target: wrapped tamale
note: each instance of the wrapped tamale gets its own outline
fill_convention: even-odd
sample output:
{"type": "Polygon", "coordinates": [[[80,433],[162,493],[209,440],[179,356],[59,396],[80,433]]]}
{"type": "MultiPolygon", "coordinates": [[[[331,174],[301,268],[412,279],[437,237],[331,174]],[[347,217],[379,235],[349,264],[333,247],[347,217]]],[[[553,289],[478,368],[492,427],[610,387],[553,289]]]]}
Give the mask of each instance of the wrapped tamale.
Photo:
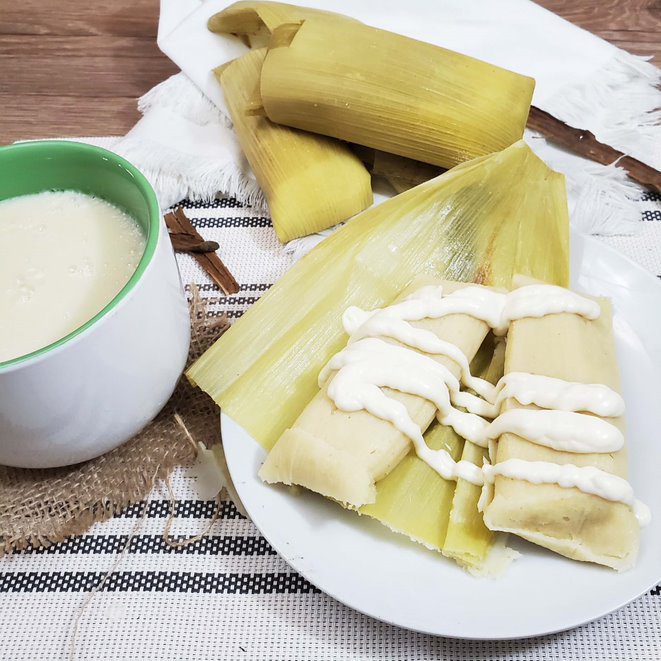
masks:
{"type": "Polygon", "coordinates": [[[275,231],[282,242],[317,232],[343,221],[368,207],[372,202],[371,178],[365,167],[347,146],[336,140],[274,124],[265,117],[250,112],[259,102],[259,77],[266,50],[258,49],[247,53],[240,58],[217,70],[216,75],[223,89],[226,101],[240,145],[267,200],[275,231]]]}
{"type": "MultiPolygon", "coordinates": [[[[510,532],[573,559],[595,562],[620,570],[630,568],[636,560],[639,541],[639,524],[630,506],[575,489],[553,484],[536,484],[502,476],[495,477],[492,499],[484,511],[484,520],[489,529],[510,532]]],[[[620,388],[612,328],[611,308],[607,300],[601,299],[601,314],[597,319],[589,320],[570,314],[557,314],[538,319],[528,318],[513,322],[509,330],[504,373],[521,372],[556,378],[578,383],[602,384],[617,392],[620,388]]],[[[530,442],[512,433],[505,433],[499,439],[496,447],[495,466],[510,459],[594,467],[624,478],[627,471],[625,449],[607,453],[564,452],[530,442]]],[[[508,399],[503,403],[503,410],[523,408],[516,400],[508,399]]],[[[624,432],[624,421],[622,417],[608,420],[624,432]]]]}
{"type": "MultiPolygon", "coordinates": [[[[349,412],[338,410],[323,387],[306,407],[296,421],[281,437],[273,447],[260,471],[260,477],[267,482],[300,485],[354,508],[376,501],[375,483],[389,474],[411,450],[410,440],[388,421],[376,417],[364,410],[349,412]]],[[[490,329],[486,323],[465,314],[455,314],[436,319],[425,319],[411,323],[413,327],[426,329],[438,337],[458,347],[470,363],[490,329]]],[[[399,391],[389,391],[389,397],[403,404],[411,417],[424,432],[434,418],[436,408],[433,403],[421,397],[399,391]]],[[[454,291],[466,284],[426,279],[424,285],[440,284],[445,294],[454,291]]],[[[455,377],[459,377],[459,365],[446,356],[438,355],[433,359],[448,368],[455,377]]],[[[406,288],[398,300],[402,300],[423,285],[417,279],[410,287],[406,288]]]]}
{"type": "Polygon", "coordinates": [[[330,136],[447,168],[467,160],[503,149],[522,138],[535,83],[532,79],[458,53],[359,23],[313,16],[297,23],[280,25],[273,30],[261,77],[261,96],[266,115],[274,122],[330,136]]]}
{"type": "Polygon", "coordinates": [[[300,260],[187,371],[189,378],[212,396],[222,409],[267,449],[289,428],[318,391],[317,378],[322,366],[347,342],[340,317],[351,304],[370,309],[388,304],[420,273],[453,280],[509,287],[516,272],[561,285],[568,285],[568,215],[564,176],[551,171],[522,140],[504,151],[462,165],[366,211],[316,246],[311,252],[300,260]]]}
{"type": "MultiPolygon", "coordinates": [[[[247,0],[242,0],[231,5],[211,17],[208,22],[209,30],[219,34],[229,34],[239,37],[251,48],[260,48],[268,45],[272,31],[280,25],[297,22],[311,18],[324,18],[328,20],[354,20],[339,14],[284,3],[247,0]]],[[[366,166],[371,174],[385,178],[398,194],[439,175],[442,171],[438,167],[358,145],[354,145],[352,149],[366,166]]],[[[250,104],[251,109],[261,105],[256,95],[250,104]]]]}

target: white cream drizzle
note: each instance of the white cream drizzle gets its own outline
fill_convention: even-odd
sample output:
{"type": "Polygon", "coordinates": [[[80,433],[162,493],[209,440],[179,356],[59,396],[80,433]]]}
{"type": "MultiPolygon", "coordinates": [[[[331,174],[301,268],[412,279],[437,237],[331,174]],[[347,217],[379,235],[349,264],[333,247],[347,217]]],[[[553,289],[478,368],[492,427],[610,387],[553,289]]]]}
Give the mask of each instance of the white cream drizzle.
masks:
{"type": "Polygon", "coordinates": [[[551,314],[566,313],[575,314],[590,320],[598,319],[601,309],[596,301],[581,296],[570,290],[558,286],[538,284],[539,285],[529,285],[515,289],[507,294],[507,299],[502,313],[500,326],[494,328],[494,333],[505,334],[511,322],[525,318],[540,318],[551,314]]]}
{"type": "Polygon", "coordinates": [[[494,403],[497,411],[505,399],[513,398],[523,405],[534,404],[542,408],[564,411],[585,411],[604,417],[619,417],[625,413],[625,403],[619,394],[605,385],[576,383],[550,377],[518,372],[511,372],[502,377],[496,387],[496,397],[494,403]]]}
{"type": "Polygon", "coordinates": [[[461,379],[464,384],[486,399],[491,400],[495,395],[495,387],[486,380],[471,375],[467,357],[455,344],[443,340],[429,330],[412,326],[409,322],[412,317],[419,317],[418,307],[425,309],[426,301],[419,299],[409,299],[391,307],[368,313],[356,307],[349,307],[342,318],[345,330],[350,337],[349,344],[364,338],[388,337],[410,347],[429,354],[446,356],[455,362],[461,370],[461,379]]]}
{"type": "Polygon", "coordinates": [[[440,339],[430,331],[412,326],[410,322],[438,318],[452,314],[467,314],[488,324],[496,334],[504,335],[511,321],[560,313],[576,314],[595,320],[600,314],[599,304],[565,289],[549,285],[529,285],[506,294],[478,286],[466,286],[443,297],[441,286],[423,287],[404,300],[386,308],[369,311],[349,307],[343,317],[343,325],[350,338],[347,347],[333,357],[319,375],[320,387],[336,372],[328,385],[328,397],[343,411],[365,410],[377,417],[389,421],[412,441],[419,457],[446,479],[465,479],[476,485],[492,482],[497,474],[538,484],[547,483],[578,490],[631,506],[642,526],[649,520],[649,510],[633,497],[633,490],[627,481],[597,468],[513,459],[481,467],[465,461],[455,462],[445,450],[431,450],[425,443],[421,429],[411,418],[405,405],[384,393],[384,387],[425,398],[436,406],[438,420],[464,438],[485,448],[504,433],[510,432],[535,443],[566,452],[593,453],[615,452],[623,447],[624,439],[620,431],[606,420],[579,411],[615,418],[624,412],[624,403],[619,395],[604,385],[574,383],[526,373],[509,373],[496,386],[471,375],[467,358],[456,345],[440,339]],[[462,383],[484,398],[460,390],[460,382],[448,368],[425,354],[446,356],[459,365],[462,383]],[[512,397],[523,405],[534,404],[546,410],[513,409],[498,415],[502,401],[512,397]],[[383,336],[401,344],[384,341],[383,336]],[[485,418],[495,418],[490,424],[485,418]]]}
{"type": "Polygon", "coordinates": [[[477,444],[487,447],[488,439],[496,439],[505,433],[513,433],[531,442],[560,451],[576,453],[606,453],[621,450],[624,444],[624,437],[618,428],[602,419],[591,415],[573,412],[553,410],[511,409],[500,414],[486,429],[484,441],[477,444]]]}
{"type": "MultiPolygon", "coordinates": [[[[507,293],[501,292],[478,285],[470,285],[456,290],[445,296],[442,295],[442,286],[429,286],[421,288],[406,299],[389,307],[365,313],[371,316],[387,310],[387,316],[408,321],[418,321],[426,318],[435,319],[452,314],[466,314],[485,322],[498,335],[504,335],[512,321],[528,317],[539,318],[552,314],[565,313],[577,314],[591,320],[599,317],[600,307],[596,301],[581,296],[572,291],[558,286],[540,284],[523,286],[507,293]]],[[[351,311],[350,318],[356,313],[351,311]]],[[[348,308],[353,311],[360,308],[348,308]]],[[[357,315],[353,319],[360,319],[357,315]]]]}
{"type": "Polygon", "coordinates": [[[331,359],[319,376],[320,385],[326,382],[329,372],[339,370],[328,386],[328,395],[338,408],[345,411],[356,411],[364,409],[376,416],[390,421],[403,433],[412,439],[421,432],[417,424],[411,419],[403,405],[396,411],[397,402],[380,389],[386,387],[421,397],[433,403],[438,410],[439,419],[445,424],[452,427],[462,436],[477,437],[485,434],[488,424],[483,418],[471,412],[471,404],[480,401],[477,397],[460,397],[461,405],[466,405],[467,413],[453,407],[453,401],[461,393],[458,379],[443,365],[416,351],[376,338],[364,338],[349,345],[331,359]]]}
{"type": "Polygon", "coordinates": [[[632,487],[625,479],[594,467],[538,461],[528,461],[517,459],[509,459],[494,465],[484,464],[482,471],[486,481],[493,482],[496,476],[522,480],[537,484],[556,484],[565,488],[577,488],[582,492],[595,495],[610,501],[623,503],[631,507],[641,526],[647,525],[651,519],[650,509],[643,503],[635,499],[632,487]]]}

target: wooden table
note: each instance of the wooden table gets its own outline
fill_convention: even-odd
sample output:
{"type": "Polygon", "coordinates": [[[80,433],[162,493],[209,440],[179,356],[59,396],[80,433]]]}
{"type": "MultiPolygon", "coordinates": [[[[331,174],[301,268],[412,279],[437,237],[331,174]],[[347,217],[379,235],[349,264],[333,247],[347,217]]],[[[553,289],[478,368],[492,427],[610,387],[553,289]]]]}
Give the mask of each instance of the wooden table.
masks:
{"type": "MultiPolygon", "coordinates": [[[[148,0],[0,0],[0,144],[26,138],[77,136],[118,135],[126,133],[138,118],[135,99],[154,85],[177,71],[176,67],[159,52],[155,42],[158,16],[158,0],[148,0]]],[[[569,20],[634,53],[654,56],[655,62],[661,65],[661,0],[540,0],[541,4],[569,20]]]]}

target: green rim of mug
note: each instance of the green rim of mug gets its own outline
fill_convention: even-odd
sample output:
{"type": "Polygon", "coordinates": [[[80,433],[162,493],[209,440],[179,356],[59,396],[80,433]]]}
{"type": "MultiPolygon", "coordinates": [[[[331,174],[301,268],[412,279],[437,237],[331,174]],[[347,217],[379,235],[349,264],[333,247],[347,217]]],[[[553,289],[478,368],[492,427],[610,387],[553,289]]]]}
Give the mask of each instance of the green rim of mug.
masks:
{"type": "Polygon", "coordinates": [[[154,190],[141,172],[125,159],[103,148],[82,143],[59,140],[43,140],[0,147],[0,180],[9,183],[0,184],[0,200],[51,190],[74,190],[99,197],[123,209],[137,221],[146,236],[145,249],[136,269],[125,285],[106,306],[85,323],[61,338],[43,347],[26,354],[0,362],[0,372],[24,363],[36,361],[65,345],[92,327],[118,307],[139,282],[152,260],[158,242],[161,219],[160,207],[154,190]],[[131,202],[138,205],[142,209],[131,208],[131,202]]]}

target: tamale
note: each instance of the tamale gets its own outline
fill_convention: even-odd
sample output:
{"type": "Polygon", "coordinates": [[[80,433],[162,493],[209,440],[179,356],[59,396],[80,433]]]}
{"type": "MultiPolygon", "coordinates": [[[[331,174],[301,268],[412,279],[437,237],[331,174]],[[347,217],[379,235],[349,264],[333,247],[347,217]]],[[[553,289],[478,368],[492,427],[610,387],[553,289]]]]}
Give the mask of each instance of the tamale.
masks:
{"type": "MultiPolygon", "coordinates": [[[[286,430],[271,450],[259,473],[265,482],[304,486],[354,509],[376,501],[376,482],[387,476],[411,450],[411,441],[391,423],[376,417],[364,410],[351,412],[338,410],[326,393],[326,388],[322,388],[306,407],[291,427],[286,430]]],[[[411,323],[413,327],[423,328],[458,347],[470,362],[477,352],[489,330],[486,323],[468,315],[454,314],[437,319],[425,319],[411,323]]],[[[424,431],[434,419],[436,408],[433,403],[421,397],[397,391],[388,390],[388,396],[404,405],[412,419],[424,431]]],[[[398,300],[402,300],[425,284],[441,284],[445,293],[449,293],[466,285],[427,278],[423,284],[418,280],[404,290],[398,300]]],[[[445,366],[458,378],[461,369],[454,361],[444,356],[435,356],[434,360],[445,366]]]]}
{"type": "Polygon", "coordinates": [[[259,103],[259,77],[266,50],[262,49],[248,52],[240,58],[217,70],[216,75],[223,89],[226,101],[240,145],[267,199],[274,229],[282,242],[317,232],[343,221],[368,207],[372,202],[371,178],[365,167],[346,145],[332,139],[273,124],[266,117],[250,114],[250,109],[259,103]]]}
{"type": "MultiPolygon", "coordinates": [[[[574,559],[599,563],[620,570],[627,569],[635,563],[639,542],[639,525],[631,508],[622,503],[609,501],[594,495],[552,484],[535,484],[499,476],[495,480],[492,499],[485,509],[484,520],[489,529],[511,532],[542,546],[574,559]]],[[[513,322],[508,337],[505,366],[505,372],[527,372],[582,383],[601,383],[619,392],[619,378],[614,345],[610,302],[600,299],[601,316],[593,322],[572,314],[557,314],[538,319],[528,318],[513,322]]],[[[611,453],[583,454],[563,452],[531,443],[509,432],[498,439],[494,464],[514,458],[518,459],[595,467],[626,478],[626,450],[611,453]]],[[[507,399],[502,410],[522,407],[514,400],[507,399]]],[[[609,419],[624,432],[624,418],[609,419]]]]}
{"type": "Polygon", "coordinates": [[[364,212],[322,242],[296,264],[187,371],[188,377],[205,391],[262,446],[269,450],[318,392],[317,376],[325,363],[347,342],[340,318],[350,304],[369,309],[389,304],[420,272],[450,280],[510,286],[513,274],[519,272],[559,285],[568,285],[568,216],[564,177],[548,168],[522,140],[501,152],[468,162],[364,212]]]}
{"type": "Polygon", "coordinates": [[[273,31],[261,78],[262,101],[267,116],[274,122],[330,136],[447,168],[470,159],[503,149],[523,137],[535,80],[458,53],[353,21],[340,21],[323,17],[311,17],[299,24],[281,25],[273,31]]]}
{"type": "MultiPolygon", "coordinates": [[[[376,483],[376,499],[374,503],[361,507],[359,512],[378,520],[389,528],[433,550],[445,550],[447,544],[464,565],[479,566],[489,551],[494,534],[484,526],[481,514],[476,510],[480,490],[476,486],[477,496],[462,479],[458,483],[444,479],[411,450],[406,456],[387,476],[376,483]],[[473,523],[473,510],[479,519],[480,529],[473,523]],[[464,519],[459,520],[458,511],[463,513],[464,519]],[[470,523],[465,517],[470,512],[470,523]],[[473,562],[463,561],[469,557],[473,562]]],[[[465,459],[481,466],[481,459],[478,461],[461,449],[469,445],[450,428],[434,421],[424,435],[425,442],[432,450],[445,449],[455,461],[465,459]]],[[[470,365],[471,374],[488,380],[497,379],[498,363],[502,374],[502,361],[497,355],[494,359],[494,344],[488,335],[470,365]]]]}

